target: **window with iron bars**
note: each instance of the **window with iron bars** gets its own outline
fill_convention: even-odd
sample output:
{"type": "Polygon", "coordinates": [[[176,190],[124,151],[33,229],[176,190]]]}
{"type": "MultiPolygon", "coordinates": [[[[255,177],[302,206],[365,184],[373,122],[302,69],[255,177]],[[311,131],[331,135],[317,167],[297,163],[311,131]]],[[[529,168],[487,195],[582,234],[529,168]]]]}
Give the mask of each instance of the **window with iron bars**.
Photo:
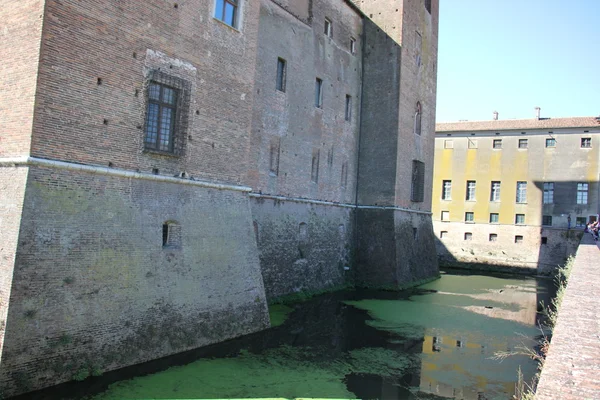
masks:
{"type": "Polygon", "coordinates": [[[190,84],[182,79],[165,74],[159,71],[152,71],[147,78],[146,107],[146,112],[144,128],[144,149],[149,150],[180,155],[182,152],[184,139],[183,138],[187,125],[189,106],[190,84]]]}

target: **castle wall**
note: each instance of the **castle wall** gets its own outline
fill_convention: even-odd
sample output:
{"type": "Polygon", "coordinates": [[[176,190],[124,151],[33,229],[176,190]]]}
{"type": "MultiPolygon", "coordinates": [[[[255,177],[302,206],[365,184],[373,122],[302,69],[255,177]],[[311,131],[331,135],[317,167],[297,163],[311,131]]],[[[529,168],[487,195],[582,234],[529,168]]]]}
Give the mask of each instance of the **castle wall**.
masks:
{"type": "Polygon", "coordinates": [[[0,232],[2,232],[2,244],[0,247],[0,362],[3,362],[2,352],[6,326],[6,321],[9,305],[9,301],[11,290],[15,260],[19,235],[20,220],[27,178],[28,169],[23,167],[10,167],[0,167],[0,232]]]}
{"type": "Polygon", "coordinates": [[[260,330],[270,326],[247,193],[239,190],[226,190],[157,180],[152,174],[141,179],[42,167],[30,167],[21,223],[19,245],[12,283],[0,377],[7,394],[32,390],[72,379],[141,362],[260,330]],[[166,237],[163,224],[169,225],[166,237]]]}
{"type": "Polygon", "coordinates": [[[256,238],[258,244],[261,266],[267,298],[272,299],[300,292],[313,292],[336,288],[353,282],[351,269],[354,244],[354,209],[350,207],[314,204],[296,201],[256,197],[251,200],[256,238]]]}
{"type": "Polygon", "coordinates": [[[239,183],[246,174],[253,100],[259,6],[257,2],[242,1],[238,30],[214,18],[214,1],[184,0],[175,3],[153,0],[143,2],[89,1],[48,1],[41,59],[32,152],[37,157],[105,166],[111,164],[118,168],[148,172],[158,168],[159,173],[172,176],[183,171],[197,178],[239,183]],[[179,110],[183,121],[177,135],[178,154],[163,154],[146,150],[144,146],[144,133],[147,85],[151,71],[159,70],[169,76],[179,78],[189,86],[189,104],[179,110]]]}
{"type": "Polygon", "coordinates": [[[25,0],[21,1],[5,2],[0,9],[0,52],[3,56],[3,61],[0,65],[0,94],[0,113],[2,120],[0,127],[0,157],[11,157],[29,154],[38,71],[38,67],[45,0],[25,0]]]}

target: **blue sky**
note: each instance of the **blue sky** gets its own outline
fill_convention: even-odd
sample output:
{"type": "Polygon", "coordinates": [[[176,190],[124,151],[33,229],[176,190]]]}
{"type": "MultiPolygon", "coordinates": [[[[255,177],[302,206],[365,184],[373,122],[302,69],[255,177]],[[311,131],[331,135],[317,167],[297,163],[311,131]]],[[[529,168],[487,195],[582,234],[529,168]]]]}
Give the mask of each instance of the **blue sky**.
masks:
{"type": "Polygon", "coordinates": [[[440,0],[437,106],[437,122],[491,119],[493,111],[499,111],[499,119],[534,118],[534,106],[540,106],[542,117],[600,116],[600,0],[440,0]]]}

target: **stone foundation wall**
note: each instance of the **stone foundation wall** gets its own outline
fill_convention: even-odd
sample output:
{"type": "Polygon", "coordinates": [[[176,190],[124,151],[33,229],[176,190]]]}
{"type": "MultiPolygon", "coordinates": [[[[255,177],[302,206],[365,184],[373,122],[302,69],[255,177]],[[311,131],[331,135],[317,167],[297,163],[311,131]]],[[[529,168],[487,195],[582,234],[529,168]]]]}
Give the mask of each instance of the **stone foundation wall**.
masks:
{"type": "Polygon", "coordinates": [[[275,299],[279,297],[305,291],[311,292],[325,290],[341,286],[350,282],[351,270],[344,270],[352,265],[354,213],[353,208],[328,205],[322,205],[260,197],[251,200],[253,217],[267,299],[275,299]]]}
{"type": "Polygon", "coordinates": [[[5,387],[5,395],[24,392],[97,373],[157,358],[263,329],[270,326],[247,194],[242,191],[218,190],[199,186],[35,167],[31,167],[24,201],[0,373],[0,386],[5,387]]]}

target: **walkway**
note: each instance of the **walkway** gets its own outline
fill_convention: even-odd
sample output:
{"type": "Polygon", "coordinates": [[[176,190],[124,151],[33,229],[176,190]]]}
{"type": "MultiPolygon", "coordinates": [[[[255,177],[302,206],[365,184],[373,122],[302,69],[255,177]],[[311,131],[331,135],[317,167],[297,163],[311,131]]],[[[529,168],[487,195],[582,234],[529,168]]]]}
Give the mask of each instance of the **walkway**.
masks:
{"type": "Polygon", "coordinates": [[[585,234],[578,249],[575,262],[560,310],[550,348],[537,390],[536,399],[600,399],[600,251],[590,234],[585,234]]]}

